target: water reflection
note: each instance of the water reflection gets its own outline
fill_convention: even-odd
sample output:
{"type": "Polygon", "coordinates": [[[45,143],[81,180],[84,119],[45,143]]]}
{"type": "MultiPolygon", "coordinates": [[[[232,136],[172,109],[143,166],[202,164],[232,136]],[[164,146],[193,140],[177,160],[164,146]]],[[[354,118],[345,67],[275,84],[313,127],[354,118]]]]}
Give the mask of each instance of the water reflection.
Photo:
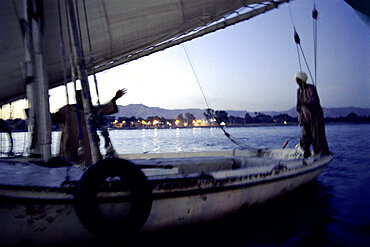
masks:
{"type": "Polygon", "coordinates": [[[181,140],[180,132],[180,128],[176,128],[175,142],[176,152],[182,152],[183,150],[182,148],[183,142],[182,138],[181,140]]]}
{"type": "Polygon", "coordinates": [[[147,130],[146,129],[142,129],[141,132],[142,133],[141,138],[141,145],[142,143],[141,148],[143,153],[146,152],[148,144],[147,141],[146,134],[147,130]]]}
{"type": "Polygon", "coordinates": [[[153,131],[153,142],[152,140],[153,145],[152,152],[156,153],[160,152],[160,148],[158,136],[158,131],[156,127],[153,131]]]}

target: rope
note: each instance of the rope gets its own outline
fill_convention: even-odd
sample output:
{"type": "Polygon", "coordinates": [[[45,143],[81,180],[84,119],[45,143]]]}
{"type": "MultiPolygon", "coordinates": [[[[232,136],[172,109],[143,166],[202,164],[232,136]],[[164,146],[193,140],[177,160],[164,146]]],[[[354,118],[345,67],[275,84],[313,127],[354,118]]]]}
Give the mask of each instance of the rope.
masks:
{"type": "Polygon", "coordinates": [[[294,37],[295,39],[297,52],[299,65],[300,71],[302,71],[301,61],[300,56],[298,43],[300,42],[300,39],[298,34],[294,28],[294,34],[295,32],[294,37]]]}
{"type": "MultiPolygon", "coordinates": [[[[66,60],[65,47],[63,35],[63,30],[61,18],[60,4],[60,0],[58,0],[58,10],[59,24],[60,36],[61,56],[63,67],[64,84],[66,92],[66,95],[67,105],[70,105],[68,89],[67,84],[67,68],[66,64],[67,64],[66,60]]],[[[69,181],[70,179],[70,174],[69,176],[70,168],[71,167],[67,167],[65,179],[65,181],[69,181]]],[[[70,113],[69,115],[70,110],[69,107],[67,107],[66,112],[66,122],[69,123],[70,113]]],[[[66,150],[67,155],[68,153],[69,145],[67,145],[66,150]]]]}
{"type": "Polygon", "coordinates": [[[211,109],[210,108],[206,98],[203,90],[201,86],[200,82],[194,69],[190,59],[188,55],[187,51],[185,47],[186,46],[182,44],[182,46],[184,50],[188,61],[192,70],[193,74],[195,77],[201,92],[203,96],[203,98],[207,107],[207,109],[211,109]]]}
{"type": "Polygon", "coordinates": [[[306,57],[303,51],[303,49],[301,45],[299,44],[300,49],[305,62],[307,68],[312,81],[313,81],[313,84],[315,84],[315,82],[310,69],[309,65],[308,65],[306,57]]]}
{"type": "Polygon", "coordinates": [[[300,51],[302,55],[309,73],[310,77],[314,84],[315,84],[315,81],[312,75],[311,71],[307,62],[306,56],[305,55],[301,44],[299,35],[295,26],[292,15],[290,6],[290,2],[288,2],[288,8],[292,25],[293,26],[294,34],[294,39],[297,46],[298,62],[299,60],[300,71],[302,71],[301,61],[299,53],[300,51]]]}
{"type": "Polygon", "coordinates": [[[98,87],[97,79],[95,71],[95,66],[93,56],[91,41],[90,33],[89,28],[87,16],[87,13],[85,0],[83,0],[84,14],[85,18],[86,28],[88,40],[90,56],[90,61],[92,69],[92,72],[94,80],[95,88],[97,96],[97,102],[100,107],[100,99],[98,87]]]}
{"type": "Polygon", "coordinates": [[[64,84],[66,91],[67,105],[69,105],[69,97],[67,85],[67,75],[66,62],[65,45],[64,46],[63,32],[61,16],[60,5],[60,0],[58,0],[58,9],[59,25],[60,43],[61,53],[61,57],[63,69],[63,76],[64,84]]]}
{"type": "MultiPolygon", "coordinates": [[[[316,87],[317,83],[317,41],[318,37],[317,32],[317,26],[318,10],[317,12],[315,1],[314,2],[314,7],[312,12],[313,24],[313,36],[314,56],[314,79],[311,73],[311,71],[308,65],[307,60],[304,54],[303,49],[300,43],[300,38],[296,30],[291,11],[290,4],[288,1],[288,5],[289,13],[294,32],[294,38],[297,48],[298,59],[300,68],[300,71],[302,71],[301,63],[300,58],[299,51],[299,47],[305,62],[311,78],[315,87],[316,87]]],[[[292,139],[296,138],[296,136],[295,136],[290,138],[284,143],[284,144],[282,148],[283,150],[287,145],[292,139]]]]}
{"type": "Polygon", "coordinates": [[[80,21],[79,8],[78,4],[78,0],[75,0],[76,10],[76,15],[78,27],[78,33],[80,40],[80,45],[82,53],[82,57],[84,60],[84,52],[82,38],[81,26],[80,21]]]}
{"type": "MultiPolygon", "coordinates": [[[[74,57],[72,49],[72,44],[70,28],[67,28],[68,32],[69,49],[70,61],[71,71],[71,75],[74,87],[74,91],[76,94],[77,89],[76,74],[76,69],[74,65],[74,57]]],[[[78,132],[79,146],[78,148],[79,156],[81,156],[83,152],[82,144],[83,134],[81,124],[82,124],[81,117],[81,111],[76,101],[76,114],[78,125],[78,132]]],[[[65,3],[65,9],[67,22],[67,26],[70,27],[68,10],[67,9],[67,3],[65,3]]],[[[69,115],[70,110],[68,106],[67,111],[67,118],[69,115]]]]}
{"type": "Polygon", "coordinates": [[[215,115],[213,112],[214,111],[210,108],[208,103],[201,85],[196,73],[192,64],[189,56],[184,44],[182,44],[182,46],[184,50],[188,61],[192,70],[193,74],[195,77],[199,87],[202,93],[204,101],[205,101],[207,107],[207,111],[216,121],[218,125],[224,133],[227,138],[232,142],[238,146],[244,149],[258,150],[257,148],[244,144],[240,141],[232,137],[224,128],[224,126],[222,126],[219,120],[215,115]]]}
{"type": "MultiPolygon", "coordinates": [[[[75,93],[77,90],[77,85],[76,78],[77,80],[76,74],[76,70],[74,64],[74,57],[72,49],[72,45],[71,34],[70,30],[71,29],[67,28],[68,32],[69,50],[70,58],[71,74],[75,93]]],[[[76,111],[78,122],[78,136],[79,140],[82,140],[83,135],[82,133],[81,122],[80,109],[77,108],[79,108],[77,103],[76,101],[77,111],[76,111]]],[[[69,27],[70,25],[69,21],[69,17],[67,8],[67,4],[65,4],[66,12],[67,26],[69,27]]]]}
{"type": "MultiPolygon", "coordinates": [[[[113,147],[111,140],[109,136],[109,132],[107,126],[104,122],[104,118],[103,114],[101,110],[98,110],[95,117],[95,121],[96,125],[102,127],[102,129],[101,133],[104,138],[104,142],[105,142],[104,146],[106,151],[106,157],[110,158],[117,157],[117,155],[113,147]]],[[[89,61],[91,65],[95,88],[97,96],[98,109],[101,105],[100,100],[99,90],[98,87],[98,83],[95,71],[95,67],[92,48],[90,32],[88,23],[87,12],[86,4],[85,0],[83,0],[84,15],[84,19],[86,24],[87,40],[88,38],[89,50],[90,59],[89,61]]]]}
{"type": "Polygon", "coordinates": [[[317,11],[315,3],[314,4],[314,8],[312,13],[313,21],[313,33],[314,57],[314,71],[315,79],[314,83],[315,87],[317,83],[317,42],[318,36],[317,31],[318,33],[317,26],[318,11],[317,11]]]}
{"type": "Polygon", "coordinates": [[[289,142],[294,139],[299,138],[300,138],[300,135],[296,135],[291,137],[283,144],[282,149],[285,149],[289,142]]]}

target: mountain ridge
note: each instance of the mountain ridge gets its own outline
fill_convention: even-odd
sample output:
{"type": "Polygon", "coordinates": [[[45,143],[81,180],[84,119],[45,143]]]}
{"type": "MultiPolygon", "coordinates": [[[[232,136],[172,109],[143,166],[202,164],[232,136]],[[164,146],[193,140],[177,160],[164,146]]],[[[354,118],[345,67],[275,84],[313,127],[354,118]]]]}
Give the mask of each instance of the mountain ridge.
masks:
{"type": "MultiPolygon", "coordinates": [[[[194,115],[197,119],[203,119],[205,118],[203,114],[207,110],[205,109],[192,108],[186,109],[168,109],[157,107],[151,107],[141,104],[130,104],[125,106],[122,105],[118,105],[119,113],[113,114],[116,118],[123,117],[128,117],[145,118],[153,116],[163,117],[167,119],[176,119],[179,114],[183,114],[185,116],[186,113],[190,113],[194,115]]],[[[347,107],[329,108],[323,107],[324,114],[325,118],[329,118],[344,117],[348,116],[350,113],[354,113],[359,116],[370,116],[370,108],[351,107],[347,107]]],[[[282,114],[287,114],[292,117],[297,117],[296,107],[293,107],[285,111],[268,111],[250,112],[246,110],[245,111],[229,110],[222,110],[227,112],[229,116],[240,117],[244,118],[245,114],[248,113],[253,117],[259,113],[272,116],[282,114]]]]}

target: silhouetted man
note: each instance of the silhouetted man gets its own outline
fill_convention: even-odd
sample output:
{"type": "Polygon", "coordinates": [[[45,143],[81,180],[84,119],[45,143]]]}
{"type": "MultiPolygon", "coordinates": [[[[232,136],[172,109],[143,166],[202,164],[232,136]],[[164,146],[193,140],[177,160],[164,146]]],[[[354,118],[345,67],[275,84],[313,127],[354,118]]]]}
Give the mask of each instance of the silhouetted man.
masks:
{"type": "MultiPolygon", "coordinates": [[[[53,124],[59,124],[62,132],[59,155],[67,160],[72,162],[83,163],[88,166],[92,164],[91,150],[88,135],[82,100],[82,91],[76,91],[76,98],[77,104],[71,105],[67,105],[59,109],[56,113],[52,114],[52,120],[53,124]]],[[[117,90],[116,94],[111,101],[98,107],[94,107],[94,111],[98,111],[102,114],[107,115],[117,113],[118,109],[116,104],[116,100],[123,96],[126,93],[127,89],[117,90]]]]}
{"type": "Polygon", "coordinates": [[[307,79],[306,73],[302,72],[297,72],[294,77],[299,87],[297,91],[297,105],[298,119],[299,125],[302,125],[302,132],[300,141],[300,145],[304,151],[304,157],[306,158],[311,155],[310,146],[313,145],[314,155],[325,155],[330,153],[327,142],[325,132],[325,125],[324,120],[323,111],[320,105],[320,101],[317,93],[316,86],[306,83],[307,79]]]}

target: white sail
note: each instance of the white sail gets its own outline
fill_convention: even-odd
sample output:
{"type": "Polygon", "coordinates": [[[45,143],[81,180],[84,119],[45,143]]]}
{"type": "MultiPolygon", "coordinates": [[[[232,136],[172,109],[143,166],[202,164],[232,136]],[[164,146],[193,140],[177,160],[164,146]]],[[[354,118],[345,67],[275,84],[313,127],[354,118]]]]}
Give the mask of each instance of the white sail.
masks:
{"type": "MultiPolygon", "coordinates": [[[[83,47],[86,59],[86,66],[91,75],[91,65],[88,61],[90,56],[85,14],[84,1],[85,3],[94,63],[98,71],[100,71],[120,64],[128,60],[119,60],[134,54],[137,59],[139,51],[145,51],[144,55],[151,53],[150,48],[156,45],[188,33],[214,22],[245,6],[253,7],[248,9],[252,11],[257,8],[269,6],[270,9],[287,0],[276,1],[248,0],[160,0],[153,1],[141,0],[91,0],[85,1],[79,0],[77,9],[80,21],[83,47]]],[[[20,21],[23,11],[23,0],[3,0],[0,4],[0,49],[2,54],[0,58],[0,105],[25,97],[25,86],[22,65],[24,61],[24,48],[20,21]]],[[[58,0],[42,1],[44,8],[45,59],[50,88],[63,84],[63,65],[61,57],[58,5],[58,0]]],[[[66,15],[65,1],[60,0],[63,37],[66,53],[67,77],[70,78],[69,51],[69,40],[67,28],[68,25],[66,15]]],[[[255,15],[261,13],[256,11],[255,15]]]]}

